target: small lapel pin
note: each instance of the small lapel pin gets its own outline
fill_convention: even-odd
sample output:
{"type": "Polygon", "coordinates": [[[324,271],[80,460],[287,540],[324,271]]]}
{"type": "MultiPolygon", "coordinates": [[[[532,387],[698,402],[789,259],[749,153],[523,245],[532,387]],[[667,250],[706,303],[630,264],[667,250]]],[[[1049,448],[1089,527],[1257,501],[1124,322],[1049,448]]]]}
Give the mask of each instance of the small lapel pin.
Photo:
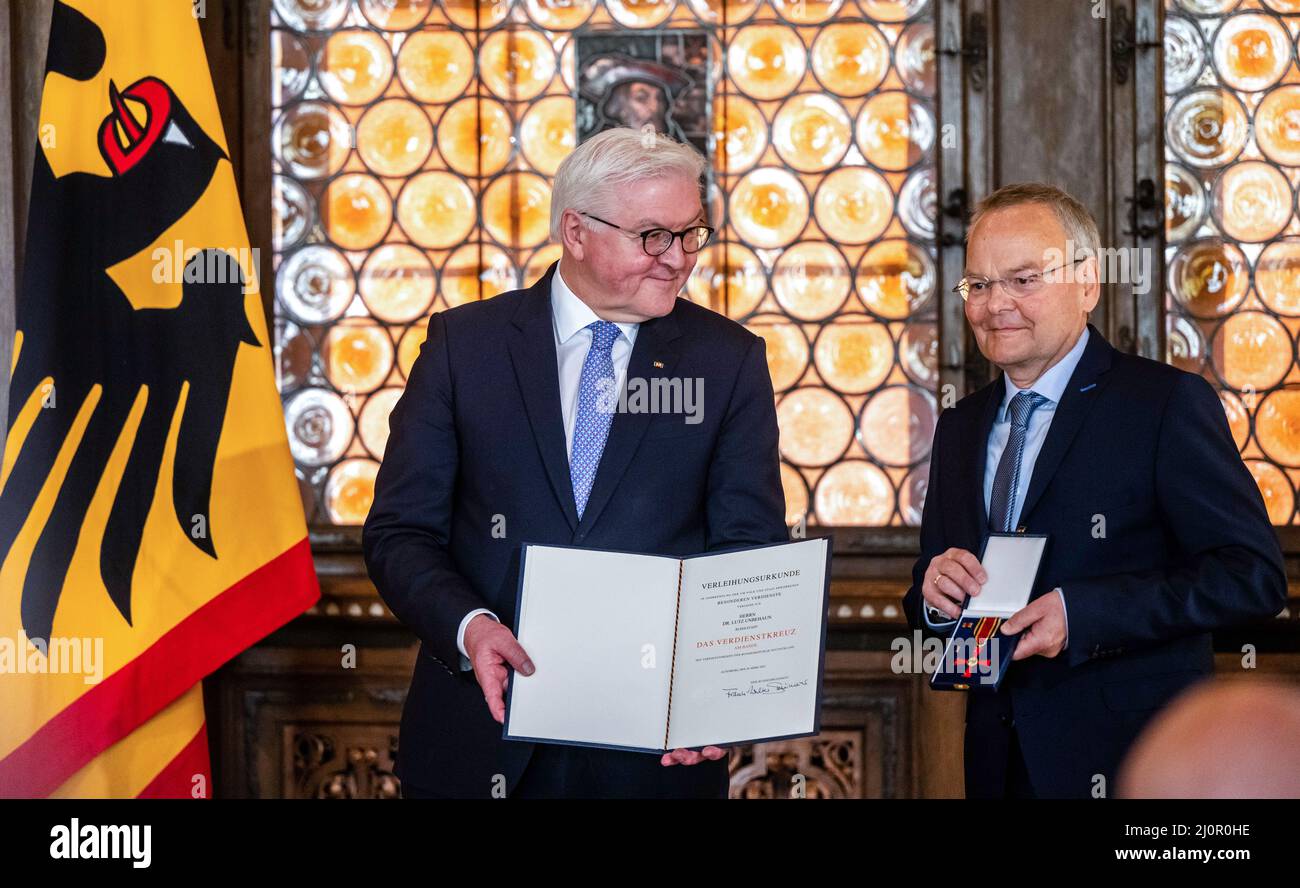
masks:
{"type": "Polygon", "coordinates": [[[662,361],[654,360],[652,363],[653,367],[659,369],[664,369],[664,364],[662,361]]]}
{"type": "Polygon", "coordinates": [[[1086,392],[1096,387],[1097,383],[1093,383],[1078,390],[1081,392],[1086,392]]]}

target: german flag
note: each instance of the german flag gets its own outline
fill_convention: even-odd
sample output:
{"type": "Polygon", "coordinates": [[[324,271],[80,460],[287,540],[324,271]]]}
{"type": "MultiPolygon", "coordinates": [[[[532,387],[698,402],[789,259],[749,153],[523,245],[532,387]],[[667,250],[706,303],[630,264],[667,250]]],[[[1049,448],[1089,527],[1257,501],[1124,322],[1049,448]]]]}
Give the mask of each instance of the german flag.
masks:
{"type": "Polygon", "coordinates": [[[55,3],[41,110],[0,483],[0,796],[209,796],[210,783],[201,680],[226,661],[312,605],[319,596],[272,367],[271,345],[212,83],[192,0],[67,0],[55,3]]]}

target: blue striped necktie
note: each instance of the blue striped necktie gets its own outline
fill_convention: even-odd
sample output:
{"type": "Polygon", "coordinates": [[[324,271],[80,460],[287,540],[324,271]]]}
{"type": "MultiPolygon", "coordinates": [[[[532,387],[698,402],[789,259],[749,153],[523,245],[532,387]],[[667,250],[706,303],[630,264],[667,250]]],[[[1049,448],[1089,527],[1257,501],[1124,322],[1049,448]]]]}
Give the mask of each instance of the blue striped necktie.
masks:
{"type": "Polygon", "coordinates": [[[1011,425],[1007,443],[1001,455],[996,471],[990,500],[989,515],[990,523],[995,531],[1008,532],[1013,530],[1012,524],[1029,419],[1034,409],[1047,402],[1048,398],[1031,391],[1021,391],[1013,397],[1008,408],[1011,425]]]}
{"type": "Polygon", "coordinates": [[[587,503],[613,417],[615,376],[612,361],[612,347],[621,332],[616,324],[604,320],[591,323],[586,327],[592,331],[592,341],[581,370],[570,466],[577,516],[581,519],[587,503]]]}

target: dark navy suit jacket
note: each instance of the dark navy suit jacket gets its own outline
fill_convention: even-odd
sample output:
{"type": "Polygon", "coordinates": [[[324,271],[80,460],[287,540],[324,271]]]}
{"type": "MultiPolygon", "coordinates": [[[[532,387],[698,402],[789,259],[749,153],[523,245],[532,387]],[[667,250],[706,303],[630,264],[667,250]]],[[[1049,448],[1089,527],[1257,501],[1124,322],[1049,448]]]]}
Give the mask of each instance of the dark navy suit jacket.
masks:
{"type": "MultiPolygon", "coordinates": [[[[502,740],[502,726],[492,719],[472,671],[460,671],[456,635],[461,619],[472,609],[487,607],[514,631],[520,543],[559,544],[680,556],[729,547],[779,542],[788,538],[779,468],[777,423],[763,340],[732,321],[679,297],[671,314],[641,323],[628,366],[627,379],[686,378],[703,380],[702,422],[688,425],[681,413],[616,413],[581,522],[577,517],[567,458],[550,303],[552,267],[534,286],[435,314],[403,395],[390,416],[391,433],[362,537],[366,564],[382,598],[422,642],[401,723],[396,772],[403,781],[446,795],[488,797],[498,773],[512,789],[532,754],[533,744],[502,740]]],[[[586,753],[599,780],[612,796],[724,796],[727,784],[725,761],[664,768],[653,754],[593,750],[586,753]]]]}
{"type": "MultiPolygon", "coordinates": [[[[1011,664],[998,693],[972,692],[967,703],[965,762],[967,796],[1000,795],[1004,784],[1009,726],[1014,723],[1034,792],[1044,796],[1090,796],[1096,786],[1113,795],[1115,771],[1132,740],[1157,709],[1186,686],[1212,672],[1212,630],[1276,615],[1285,606],[1286,588],[1280,548],[1255,482],[1239,456],[1218,397],[1206,380],[1169,366],[1117,351],[1090,327],[1090,339],[1057,409],[1034,467],[1019,522],[1027,531],[1051,536],[1034,598],[1061,586],[1068,615],[1068,647],[1055,658],[1031,657],[1011,664]]],[[[977,553],[989,530],[982,489],[989,433],[1005,392],[1003,377],[944,411],[936,429],[918,559],[905,606],[912,627],[925,628],[920,585],[931,558],[954,546],[977,553]]]]}

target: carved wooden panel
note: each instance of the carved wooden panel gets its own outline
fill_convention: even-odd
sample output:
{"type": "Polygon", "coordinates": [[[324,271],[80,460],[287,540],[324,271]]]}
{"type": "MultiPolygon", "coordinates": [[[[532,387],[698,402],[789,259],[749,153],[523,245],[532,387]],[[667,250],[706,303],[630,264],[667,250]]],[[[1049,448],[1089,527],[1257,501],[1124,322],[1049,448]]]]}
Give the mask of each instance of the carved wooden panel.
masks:
{"type": "Polygon", "coordinates": [[[829,731],[805,740],[779,741],[732,749],[730,759],[731,782],[730,797],[743,799],[806,798],[860,798],[863,781],[864,742],[861,734],[853,731],[829,731]]]}
{"type": "MultiPolygon", "coordinates": [[[[372,638],[338,621],[300,640],[310,646],[263,645],[250,650],[207,681],[209,730],[217,797],[322,798],[399,798],[399,784],[392,772],[402,704],[406,696],[415,650],[402,630],[372,638]],[[340,668],[340,644],[357,645],[357,668],[340,668]]],[[[761,743],[731,751],[731,798],[873,798],[962,797],[962,756],[965,696],[930,691],[925,675],[896,674],[890,665],[896,658],[888,649],[831,650],[827,652],[821,731],[816,737],[761,743]]],[[[1264,652],[1245,669],[1241,654],[1228,645],[1216,657],[1217,673],[1226,680],[1248,680],[1271,675],[1295,680],[1300,674],[1300,653],[1264,652]]],[[[837,637],[837,643],[878,647],[880,638],[858,633],[837,637]]]]}
{"type": "Polygon", "coordinates": [[[360,798],[391,799],[400,797],[400,782],[393,772],[398,740],[397,724],[392,723],[373,724],[338,724],[286,725],[282,727],[284,747],[281,763],[284,770],[281,786],[292,787],[286,794],[295,798],[351,799],[360,798]]]}
{"type": "Polygon", "coordinates": [[[366,633],[363,628],[335,625],[317,629],[318,638],[303,638],[304,646],[262,645],[249,650],[206,681],[210,743],[218,797],[289,798],[329,798],[398,797],[398,783],[392,772],[397,730],[416,652],[404,630],[366,633]],[[355,665],[348,660],[343,645],[355,645],[355,665]]]}
{"type": "MultiPolygon", "coordinates": [[[[327,798],[398,798],[399,782],[393,773],[399,722],[415,652],[414,647],[368,644],[357,628],[338,624],[319,631],[325,636],[304,647],[260,646],[247,652],[206,682],[214,773],[219,797],[327,798]],[[356,668],[341,668],[340,645],[356,644],[356,668]]],[[[920,685],[914,676],[894,676],[886,653],[832,651],[828,655],[821,734],[816,737],[736,748],[731,755],[732,798],[895,798],[915,795],[913,756],[915,697],[920,685]]]]}

